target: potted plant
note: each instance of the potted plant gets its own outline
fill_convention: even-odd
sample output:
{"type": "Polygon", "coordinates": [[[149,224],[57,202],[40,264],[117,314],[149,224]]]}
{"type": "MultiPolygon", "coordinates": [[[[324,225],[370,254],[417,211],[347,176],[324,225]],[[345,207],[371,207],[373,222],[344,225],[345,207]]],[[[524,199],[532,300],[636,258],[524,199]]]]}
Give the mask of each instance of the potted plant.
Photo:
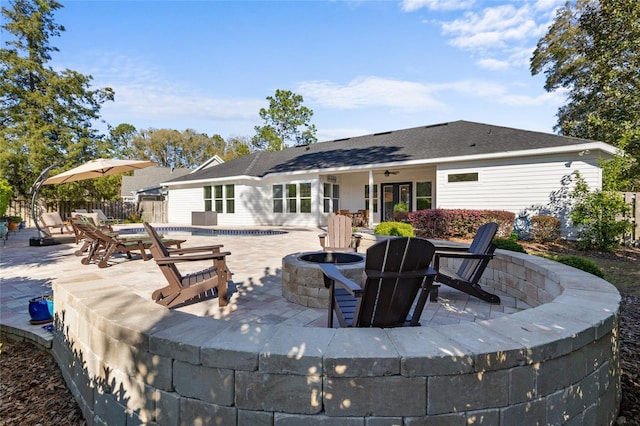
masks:
{"type": "Polygon", "coordinates": [[[15,231],[19,226],[22,222],[23,220],[21,216],[8,216],[8,230],[11,231],[15,231]]]}
{"type": "Polygon", "coordinates": [[[393,217],[394,221],[400,222],[404,222],[407,221],[408,213],[408,207],[406,203],[404,202],[399,202],[393,206],[393,217]]]}
{"type": "Polygon", "coordinates": [[[39,296],[29,300],[29,304],[28,309],[31,319],[31,324],[44,324],[52,321],[53,301],[51,296],[39,296]],[[51,305],[51,308],[48,306],[51,305]]]}

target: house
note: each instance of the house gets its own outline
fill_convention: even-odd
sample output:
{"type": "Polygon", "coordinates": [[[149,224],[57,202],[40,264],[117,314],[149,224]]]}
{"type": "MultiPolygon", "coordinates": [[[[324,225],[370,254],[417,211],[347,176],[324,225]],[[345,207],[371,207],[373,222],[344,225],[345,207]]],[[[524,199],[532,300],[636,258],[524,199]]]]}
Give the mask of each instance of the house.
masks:
{"type": "Polygon", "coordinates": [[[167,193],[160,184],[161,182],[191,173],[192,169],[182,168],[158,167],[147,167],[147,168],[135,170],[132,176],[123,176],[122,181],[120,194],[124,202],[138,202],[144,199],[162,200],[167,193]]]}
{"type": "Polygon", "coordinates": [[[391,219],[394,204],[404,201],[411,211],[436,207],[451,209],[485,209],[554,214],[566,222],[568,196],[578,171],[591,188],[601,188],[602,178],[598,160],[610,158],[617,151],[613,146],[600,142],[465,121],[451,122],[348,138],[288,148],[279,152],[259,152],[164,182],[168,189],[168,220],[172,223],[190,223],[193,212],[216,211],[218,226],[283,225],[313,227],[326,225],[327,217],[336,210],[369,210],[369,226],[391,219]]]}

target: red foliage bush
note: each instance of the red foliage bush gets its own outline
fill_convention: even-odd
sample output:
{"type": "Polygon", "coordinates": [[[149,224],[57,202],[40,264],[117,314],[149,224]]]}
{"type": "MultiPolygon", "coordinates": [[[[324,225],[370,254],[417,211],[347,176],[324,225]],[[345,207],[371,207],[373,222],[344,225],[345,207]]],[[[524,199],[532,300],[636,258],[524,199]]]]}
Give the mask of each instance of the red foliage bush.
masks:
{"type": "Polygon", "coordinates": [[[428,209],[409,213],[408,218],[415,230],[416,236],[427,238],[443,239],[456,238],[473,238],[478,228],[482,225],[489,222],[497,222],[499,226],[497,235],[502,236],[509,236],[513,227],[515,216],[513,212],[490,210],[446,209],[428,209]]]}

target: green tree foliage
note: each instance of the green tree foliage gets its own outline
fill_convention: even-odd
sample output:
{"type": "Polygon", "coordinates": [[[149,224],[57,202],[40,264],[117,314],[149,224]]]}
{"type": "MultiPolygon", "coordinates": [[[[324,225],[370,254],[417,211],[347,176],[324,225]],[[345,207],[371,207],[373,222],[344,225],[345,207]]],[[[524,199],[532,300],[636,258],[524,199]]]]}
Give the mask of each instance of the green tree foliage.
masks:
{"type": "MultiPolygon", "coordinates": [[[[603,141],[619,147],[623,140],[627,141],[626,145],[627,153],[636,159],[640,159],[640,47],[640,3],[636,0],[578,0],[567,3],[558,10],[555,20],[547,33],[539,42],[531,60],[531,71],[533,75],[544,72],[546,78],[545,89],[550,92],[563,88],[568,91],[568,103],[559,109],[556,130],[565,135],[603,141]]],[[[637,162],[626,174],[635,178],[640,177],[640,170],[637,162]]]]}
{"type": "Polygon", "coordinates": [[[13,190],[9,182],[4,178],[0,177],[0,219],[4,218],[4,217],[9,206],[9,203],[13,194],[13,190]]]}
{"type": "Polygon", "coordinates": [[[110,127],[108,136],[104,139],[102,151],[108,152],[110,158],[129,159],[136,159],[133,150],[133,139],[137,134],[137,130],[133,125],[126,123],[122,123],[114,127],[110,127]]]}
{"type": "Polygon", "coordinates": [[[90,85],[92,78],[71,70],[54,71],[48,64],[57,48],[50,45],[50,39],[64,31],[64,26],[54,23],[53,13],[62,6],[54,0],[12,0],[10,8],[2,7],[3,26],[2,39],[6,47],[0,50],[0,174],[8,180],[18,196],[27,195],[34,180],[42,170],[54,163],[60,164],[60,171],[68,169],[100,154],[97,150],[101,136],[92,126],[92,122],[99,118],[100,107],[104,102],[113,100],[113,91],[109,88],[91,90],[90,85]]]}
{"type": "Polygon", "coordinates": [[[224,159],[227,151],[227,144],[221,136],[217,135],[211,136],[188,129],[182,132],[171,129],[148,129],[139,131],[131,140],[132,152],[135,158],[146,159],[157,162],[159,166],[182,168],[194,168],[200,165],[215,155],[219,156],[224,159]]]}
{"type": "Polygon", "coordinates": [[[265,124],[264,126],[255,126],[256,135],[252,139],[253,146],[257,149],[269,151],[281,151],[290,143],[294,145],[302,145],[317,142],[315,125],[309,123],[314,111],[302,105],[303,97],[290,91],[282,90],[277,90],[274,97],[268,96],[269,109],[262,108],[259,113],[265,124]]]}
{"type": "Polygon", "coordinates": [[[605,251],[611,251],[620,244],[625,233],[630,232],[631,224],[624,218],[630,210],[620,192],[602,190],[590,191],[584,179],[577,173],[576,184],[571,196],[574,200],[573,210],[570,216],[572,221],[578,228],[578,248],[585,250],[595,248],[605,251]]]}
{"type": "Polygon", "coordinates": [[[618,147],[620,151],[614,155],[612,159],[605,161],[601,159],[600,164],[603,171],[603,190],[614,191],[638,191],[640,188],[638,185],[638,180],[631,177],[631,171],[638,161],[629,155],[624,151],[630,142],[630,135],[628,132],[621,140],[618,147]]]}
{"type": "Polygon", "coordinates": [[[251,142],[248,137],[238,136],[231,136],[227,141],[227,147],[223,160],[227,161],[244,156],[251,154],[251,142]]]}

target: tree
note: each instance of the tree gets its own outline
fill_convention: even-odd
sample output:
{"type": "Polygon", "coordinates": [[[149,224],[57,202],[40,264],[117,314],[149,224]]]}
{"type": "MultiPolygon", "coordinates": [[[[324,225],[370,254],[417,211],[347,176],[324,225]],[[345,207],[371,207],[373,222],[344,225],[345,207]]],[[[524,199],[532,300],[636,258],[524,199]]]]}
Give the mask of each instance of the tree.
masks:
{"type": "Polygon", "coordinates": [[[137,134],[137,130],[133,125],[126,123],[122,123],[114,127],[109,127],[109,133],[108,137],[104,139],[102,151],[107,152],[111,158],[130,159],[136,159],[133,150],[133,139],[137,134]]]}
{"type": "Polygon", "coordinates": [[[131,140],[133,157],[140,159],[146,159],[157,162],[159,166],[182,168],[193,168],[200,165],[215,155],[224,157],[226,149],[226,144],[223,138],[217,135],[210,137],[203,133],[199,133],[192,129],[188,129],[183,132],[172,129],[151,129],[141,130],[131,140]]]}
{"type": "MultiPolygon", "coordinates": [[[[574,2],[568,2],[558,11],[554,21],[547,33],[538,43],[531,60],[531,71],[534,76],[543,71],[546,77],[545,89],[550,92],[562,88],[568,90],[568,103],[558,110],[558,120],[555,130],[565,135],[602,141],[618,146],[625,140],[627,153],[636,159],[640,159],[640,48],[640,4],[635,0],[578,0],[574,2]]],[[[640,169],[637,161],[635,166],[629,170],[629,176],[637,178],[640,174],[640,169]]]]}
{"type": "Polygon", "coordinates": [[[223,159],[227,161],[247,155],[251,154],[251,142],[248,137],[240,136],[233,136],[228,139],[225,153],[223,159]]]}
{"type": "Polygon", "coordinates": [[[53,52],[59,51],[49,43],[50,38],[61,35],[65,28],[53,21],[53,13],[62,6],[54,0],[14,0],[9,8],[2,7],[4,48],[0,50],[0,174],[8,180],[18,195],[26,196],[34,180],[43,169],[55,163],[60,163],[60,170],[69,168],[97,155],[96,143],[101,137],[91,124],[98,118],[101,106],[104,102],[113,100],[113,91],[109,88],[91,90],[90,85],[92,78],[68,69],[57,72],[47,65],[53,52]]]}
{"type": "Polygon", "coordinates": [[[282,150],[287,146],[287,142],[291,142],[295,145],[302,145],[317,142],[315,125],[309,123],[314,111],[302,105],[304,97],[285,90],[276,90],[275,97],[268,96],[269,109],[262,108],[259,113],[265,124],[264,126],[255,126],[256,136],[251,140],[255,148],[270,151],[277,151],[282,150]]]}

